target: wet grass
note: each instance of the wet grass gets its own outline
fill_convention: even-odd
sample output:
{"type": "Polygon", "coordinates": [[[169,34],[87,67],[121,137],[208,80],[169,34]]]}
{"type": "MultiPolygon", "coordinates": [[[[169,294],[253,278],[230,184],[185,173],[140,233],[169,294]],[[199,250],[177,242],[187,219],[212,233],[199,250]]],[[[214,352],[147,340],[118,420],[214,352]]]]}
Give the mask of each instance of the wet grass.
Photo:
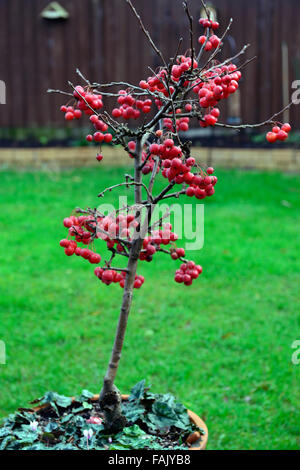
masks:
{"type": "MultiPolygon", "coordinates": [[[[117,384],[123,392],[128,392],[135,383],[144,377],[156,392],[172,392],[184,403],[206,420],[210,431],[209,449],[295,449],[300,447],[299,392],[300,367],[292,364],[292,343],[299,338],[300,315],[299,302],[300,268],[299,254],[300,204],[300,177],[293,175],[234,171],[218,173],[219,181],[215,196],[205,203],[205,244],[203,249],[190,255],[205,268],[202,277],[189,288],[175,284],[173,278],[177,263],[163,255],[150,264],[142,264],[138,271],[146,277],[146,284],[135,295],[117,384]]],[[[106,287],[96,280],[91,265],[78,258],[66,258],[57,243],[65,234],[61,221],[76,206],[97,205],[96,194],[108,184],[118,183],[125,169],[84,169],[58,173],[24,173],[2,172],[0,188],[1,211],[0,226],[2,241],[0,255],[0,337],[7,345],[7,364],[0,366],[1,388],[0,415],[4,416],[50,389],[70,396],[85,388],[97,392],[110,354],[122,293],[119,286],[106,287]]],[[[110,192],[105,201],[112,202],[114,196],[110,192]]]]}

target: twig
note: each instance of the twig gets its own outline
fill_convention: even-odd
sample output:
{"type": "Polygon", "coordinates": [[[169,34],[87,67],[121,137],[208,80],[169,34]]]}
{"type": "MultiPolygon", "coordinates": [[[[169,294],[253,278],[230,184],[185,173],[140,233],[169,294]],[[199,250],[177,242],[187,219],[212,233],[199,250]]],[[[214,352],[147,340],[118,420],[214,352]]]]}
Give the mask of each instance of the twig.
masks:
{"type": "Polygon", "coordinates": [[[171,70],[173,66],[174,65],[179,54],[179,51],[183,41],[183,40],[182,36],[179,40],[177,48],[175,55],[171,60],[171,65],[170,63],[171,70]]]}
{"type": "Polygon", "coordinates": [[[193,71],[194,63],[194,57],[195,53],[194,46],[194,42],[193,23],[193,17],[192,17],[186,1],[183,2],[184,9],[188,18],[190,26],[190,36],[191,54],[191,60],[192,58],[191,67],[191,71],[193,71]]]}
{"type": "Polygon", "coordinates": [[[132,186],[143,187],[146,191],[148,196],[152,201],[152,197],[147,187],[144,183],[140,182],[130,181],[132,182],[125,181],[127,182],[117,184],[107,188],[100,193],[99,192],[98,197],[103,197],[106,192],[111,191],[119,187],[124,186],[129,187],[127,186],[132,186]]]}
{"type": "Polygon", "coordinates": [[[59,90],[52,89],[48,89],[47,92],[48,93],[57,93],[69,96],[74,97],[73,93],[70,93],[59,90]]]}
{"type": "MultiPolygon", "coordinates": [[[[115,236],[114,235],[114,240],[115,240],[121,244],[125,244],[127,246],[131,247],[132,243],[128,240],[122,239],[121,237],[115,236]]],[[[96,226],[96,233],[100,232],[101,233],[109,238],[111,238],[111,235],[103,229],[99,228],[98,223],[96,226]]],[[[122,254],[122,253],[117,252],[117,254],[123,255],[122,254]]]]}
{"type": "Polygon", "coordinates": [[[206,38],[205,42],[201,45],[203,46],[201,47],[197,57],[197,62],[199,63],[202,56],[204,52],[205,48],[206,45],[209,39],[209,30],[208,28],[206,34],[206,38]]]}
{"type": "Polygon", "coordinates": [[[186,193],[186,189],[173,193],[169,194],[163,196],[160,200],[163,200],[169,198],[179,198],[179,196],[186,193]]]}
{"type": "MultiPolygon", "coordinates": [[[[107,123],[101,114],[96,111],[95,110],[87,101],[85,97],[79,92],[73,84],[72,82],[68,81],[68,83],[73,89],[73,90],[77,92],[77,93],[80,97],[85,103],[88,108],[92,111],[93,111],[93,113],[99,117],[102,117],[105,122],[107,123]]],[[[108,124],[112,127],[115,132],[116,130],[108,121],[108,124]]]]}
{"type": "MultiPolygon", "coordinates": [[[[243,47],[237,54],[221,63],[216,66],[216,65],[213,66],[203,72],[206,74],[212,71],[216,68],[220,68],[228,63],[232,62],[234,60],[245,53],[245,51],[249,48],[250,44],[247,44],[243,46],[243,47]]],[[[199,84],[196,82],[191,86],[187,89],[184,95],[185,96],[199,84]]],[[[205,76],[199,74],[198,78],[204,81],[205,77],[205,76]]],[[[215,77],[211,77],[211,79],[216,77],[219,76],[225,75],[225,71],[223,74],[217,75],[215,77]]],[[[249,60],[250,63],[253,59],[254,58],[250,59],[249,60]]],[[[245,65],[249,62],[247,61],[246,61],[244,65],[245,65]]],[[[201,68],[202,72],[204,71],[201,68]]]]}
{"type": "Polygon", "coordinates": [[[90,86],[91,84],[89,81],[82,73],[79,69],[80,68],[76,68],[76,72],[82,79],[84,81],[90,86]]]}
{"type": "MultiPolygon", "coordinates": [[[[243,55],[250,46],[250,44],[245,44],[242,49],[235,55],[228,59],[227,59],[223,62],[217,66],[218,68],[220,68],[228,63],[230,63],[234,61],[236,59],[241,55],[243,55]]],[[[216,66],[214,66],[205,71],[206,73],[212,71],[216,66]]]]}
{"type": "Polygon", "coordinates": [[[238,129],[254,128],[261,127],[268,124],[273,123],[275,118],[283,113],[293,105],[295,103],[292,101],[280,111],[274,114],[268,119],[263,122],[255,124],[244,124],[233,126],[235,125],[224,124],[220,123],[216,123],[217,126],[222,127],[240,130],[238,129]]]}
{"type": "Polygon", "coordinates": [[[221,47],[222,43],[222,42],[230,29],[233,22],[233,20],[231,17],[228,25],[225,31],[222,36],[221,35],[220,41],[217,47],[213,53],[209,58],[205,64],[200,70],[201,73],[204,69],[205,69],[208,64],[212,62],[212,61],[218,53],[221,47]]]}
{"type": "Polygon", "coordinates": [[[105,266],[107,267],[103,267],[100,269],[107,270],[113,270],[119,272],[124,272],[128,273],[130,271],[126,268],[117,268],[109,266],[105,266]]]}
{"type": "Polygon", "coordinates": [[[156,204],[174,187],[175,183],[176,182],[170,182],[161,192],[154,200],[153,203],[156,204]]]}
{"type": "MultiPolygon", "coordinates": [[[[136,96],[151,96],[157,98],[161,98],[161,94],[157,92],[150,91],[149,89],[146,90],[141,88],[138,86],[125,82],[112,82],[104,84],[95,83],[91,84],[92,89],[101,88],[107,88],[117,86],[121,86],[126,87],[126,92],[136,96]]],[[[101,94],[109,96],[120,96],[119,94],[109,93],[107,93],[100,91],[101,94]]]]}
{"type": "Polygon", "coordinates": [[[205,0],[201,0],[201,2],[202,4],[208,19],[210,19],[210,13],[204,1],[205,0]]]}
{"type": "Polygon", "coordinates": [[[148,40],[151,46],[158,55],[162,61],[165,66],[167,67],[167,65],[162,53],[157,47],[152,39],[150,34],[146,29],[140,16],[137,12],[131,1],[132,0],[125,0],[129,5],[139,22],[141,28],[148,40]]]}
{"type": "Polygon", "coordinates": [[[146,157],[143,162],[140,166],[139,169],[142,170],[149,160],[149,159],[151,156],[151,152],[147,152],[149,153],[146,155],[146,157]]]}
{"type": "Polygon", "coordinates": [[[253,56],[253,57],[247,60],[233,71],[236,72],[243,69],[244,68],[250,63],[258,58],[256,57],[258,56],[253,56]]]}
{"type": "MultiPolygon", "coordinates": [[[[151,195],[152,197],[152,192],[154,183],[157,173],[157,171],[159,163],[159,157],[156,157],[155,159],[155,163],[152,172],[151,177],[148,188],[149,192],[151,195]]],[[[151,196],[151,200],[153,200],[152,198],[151,196]]],[[[151,202],[150,199],[149,202],[151,202]]]]}
{"type": "Polygon", "coordinates": [[[171,212],[171,210],[173,206],[170,206],[164,215],[157,221],[149,227],[149,232],[151,232],[155,227],[160,226],[161,226],[163,220],[169,217],[171,212]]]}
{"type": "MultiPolygon", "coordinates": [[[[165,254],[171,255],[173,253],[169,250],[164,249],[160,247],[156,249],[158,250],[156,251],[161,252],[165,254]]],[[[185,263],[188,263],[189,260],[188,260],[183,257],[180,257],[176,259],[179,260],[185,263]]]]}

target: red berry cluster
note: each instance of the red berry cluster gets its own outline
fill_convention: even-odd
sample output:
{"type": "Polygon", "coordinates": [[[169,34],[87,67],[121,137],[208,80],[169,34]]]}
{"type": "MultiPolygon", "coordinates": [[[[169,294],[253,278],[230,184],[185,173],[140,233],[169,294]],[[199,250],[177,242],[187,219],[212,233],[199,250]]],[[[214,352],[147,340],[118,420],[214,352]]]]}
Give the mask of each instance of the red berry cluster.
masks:
{"type": "MultiPolygon", "coordinates": [[[[69,235],[75,237],[76,241],[72,240],[64,239],[60,241],[60,246],[64,248],[67,256],[75,255],[83,258],[87,260],[92,264],[99,264],[101,261],[101,255],[87,248],[82,248],[78,247],[77,242],[81,242],[87,245],[91,243],[91,233],[95,234],[95,238],[100,238],[106,241],[109,249],[113,249],[116,243],[118,252],[124,250],[121,244],[114,240],[114,237],[119,236],[130,239],[129,228],[138,226],[133,215],[120,215],[114,219],[109,217],[98,218],[99,229],[99,233],[96,234],[96,220],[91,216],[82,216],[78,217],[72,216],[64,219],[63,224],[69,231],[69,235]],[[108,233],[103,234],[102,230],[108,233]],[[86,231],[82,228],[84,227],[88,230],[86,231]]],[[[125,271],[118,272],[113,269],[96,267],[95,274],[104,283],[108,285],[112,283],[119,283],[122,288],[124,288],[126,275],[125,271]]],[[[145,281],[143,276],[135,276],[134,288],[140,288],[145,281]]]]}
{"type": "Polygon", "coordinates": [[[60,107],[61,111],[65,113],[65,118],[67,121],[71,121],[74,119],[80,119],[83,112],[87,115],[93,115],[94,113],[91,108],[95,110],[100,110],[103,106],[102,95],[90,93],[80,86],[77,86],[73,94],[76,100],[76,104],[74,106],[70,106],[66,105],[60,107]]]}
{"type": "Polygon", "coordinates": [[[189,117],[183,117],[181,118],[176,120],[177,131],[186,132],[189,130],[189,121],[190,121],[189,117]]]}
{"type": "MultiPolygon", "coordinates": [[[[171,182],[178,184],[186,183],[190,186],[185,193],[190,197],[194,196],[198,199],[203,199],[214,194],[215,190],[214,187],[218,181],[215,176],[210,177],[214,172],[214,168],[208,168],[207,175],[201,174],[202,175],[195,174],[191,171],[195,164],[195,159],[191,156],[185,161],[182,159],[183,155],[180,147],[175,146],[173,139],[166,139],[163,144],[155,143],[151,144],[149,148],[151,155],[160,157],[162,161],[162,175],[171,182]]],[[[131,151],[135,150],[135,142],[131,142],[127,145],[131,151]]]]}
{"type": "MultiPolygon", "coordinates": [[[[190,118],[188,117],[181,117],[183,118],[176,119],[176,127],[177,131],[185,132],[189,130],[189,126],[190,118]]],[[[163,121],[163,126],[168,130],[174,133],[174,129],[173,122],[172,118],[164,118],[163,121]]],[[[176,110],[176,114],[181,114],[182,110],[180,108],[176,110]]]]}
{"type": "MultiPolygon", "coordinates": [[[[138,226],[138,224],[133,215],[123,215],[121,214],[114,218],[108,216],[97,219],[99,231],[96,235],[96,220],[91,216],[81,216],[79,217],[71,216],[63,220],[64,226],[69,229],[69,235],[76,238],[73,240],[64,239],[60,241],[60,246],[64,248],[67,256],[75,255],[83,258],[87,260],[92,264],[99,264],[101,261],[101,255],[87,248],[80,248],[77,244],[78,241],[88,245],[91,241],[91,233],[107,242],[107,248],[112,249],[116,246],[117,251],[124,251],[123,246],[114,238],[119,236],[130,241],[130,228],[138,226]]],[[[185,250],[182,248],[177,248],[173,245],[179,237],[172,230],[172,225],[166,222],[162,229],[152,231],[143,241],[143,244],[139,259],[150,262],[156,252],[160,250],[161,245],[173,244],[170,251],[171,256],[173,260],[182,259],[185,255],[185,250]]],[[[102,268],[98,266],[95,270],[95,274],[104,284],[109,285],[113,283],[119,283],[123,289],[125,285],[126,271],[119,272],[109,267],[102,268]]],[[[182,265],[175,278],[177,282],[183,282],[187,285],[191,285],[190,279],[196,279],[200,273],[201,267],[195,267],[195,263],[191,261],[182,265]],[[188,266],[188,271],[184,272],[184,280],[180,281],[179,274],[186,269],[184,266],[188,266]]],[[[140,288],[144,282],[144,277],[136,275],[134,283],[134,288],[140,288]]]]}
{"type": "Polygon", "coordinates": [[[204,44],[205,44],[204,49],[206,51],[210,51],[219,47],[221,40],[217,35],[213,34],[212,35],[208,37],[204,35],[201,35],[198,39],[199,44],[203,45],[204,44]]]}
{"type": "Polygon", "coordinates": [[[207,18],[200,18],[199,20],[199,24],[205,28],[206,28],[210,29],[215,30],[219,28],[219,23],[215,21],[215,22],[212,21],[207,18]]]}
{"type": "MultiPolygon", "coordinates": [[[[149,77],[147,80],[141,80],[139,84],[140,88],[151,91],[152,93],[159,92],[163,94],[167,97],[169,96],[169,93],[167,88],[164,83],[165,75],[166,77],[167,71],[163,69],[160,71],[154,76],[149,77]]],[[[171,95],[174,91],[174,87],[170,87],[170,89],[171,95]]],[[[162,104],[157,102],[157,106],[158,105],[162,104]]]]}
{"type": "Polygon", "coordinates": [[[192,285],[193,281],[199,277],[199,276],[202,272],[202,268],[200,265],[196,265],[193,261],[188,261],[187,263],[183,263],[180,268],[180,269],[176,271],[175,277],[175,281],[178,283],[183,283],[187,286],[188,286],[192,285]]]}
{"type": "Polygon", "coordinates": [[[95,229],[95,225],[93,219],[90,217],[82,216],[78,217],[73,216],[65,218],[63,222],[64,226],[69,229],[69,236],[74,237],[77,242],[81,242],[86,245],[89,245],[91,242],[91,234],[95,229]]]}
{"type": "Polygon", "coordinates": [[[74,94],[74,98],[78,100],[77,104],[77,108],[79,109],[87,115],[90,116],[94,114],[92,110],[100,110],[103,106],[102,95],[100,94],[95,94],[89,91],[90,90],[85,91],[84,87],[78,86],[75,89],[74,94]]]}
{"type": "MultiPolygon", "coordinates": [[[[60,241],[60,246],[64,248],[67,256],[75,255],[83,258],[87,260],[92,264],[99,264],[101,261],[101,255],[87,248],[80,248],[76,242],[81,242],[88,246],[94,238],[99,238],[103,240],[107,243],[107,247],[111,250],[115,249],[119,252],[125,251],[123,245],[116,238],[120,237],[124,240],[131,240],[130,233],[130,229],[136,228],[139,223],[132,214],[126,215],[121,214],[114,218],[113,216],[99,217],[95,220],[93,216],[82,216],[78,217],[72,216],[64,219],[63,224],[69,231],[69,236],[75,237],[75,240],[64,239],[60,241]]],[[[185,255],[185,250],[182,248],[176,248],[175,243],[179,237],[172,230],[172,224],[166,223],[162,228],[153,231],[143,240],[143,244],[139,259],[143,261],[151,262],[155,253],[161,250],[161,246],[171,245],[170,253],[173,260],[182,259],[185,255]]],[[[95,275],[105,284],[119,283],[122,288],[124,288],[126,275],[126,271],[119,272],[109,267],[102,268],[98,267],[95,270],[95,275]]],[[[134,288],[140,288],[144,282],[143,276],[135,276],[134,288]]],[[[196,278],[192,268],[196,265],[192,262],[187,263],[191,272],[184,273],[190,275],[192,279],[196,278]]],[[[189,278],[185,278],[186,285],[190,285],[189,278]]],[[[175,273],[179,274],[180,270],[175,273]]],[[[178,275],[176,278],[178,283],[178,275]]]]}
{"type": "Polygon", "coordinates": [[[277,125],[273,127],[271,132],[266,133],[266,138],[268,142],[273,143],[277,141],[285,141],[288,137],[289,132],[291,131],[291,127],[289,123],[285,123],[280,127],[277,125]]]}
{"type": "Polygon", "coordinates": [[[72,106],[68,106],[64,105],[59,109],[64,113],[65,113],[65,118],[67,121],[71,121],[75,119],[80,119],[82,115],[82,111],[78,109],[76,109],[72,106]]]}
{"type": "Polygon", "coordinates": [[[219,28],[219,23],[217,22],[209,21],[211,20],[205,18],[201,18],[198,23],[206,29],[206,33],[205,35],[201,35],[198,39],[199,44],[204,45],[205,43],[205,48],[204,46],[205,51],[210,51],[219,47],[221,40],[216,34],[213,34],[209,35],[211,30],[212,31],[213,31],[219,28]]]}
{"type": "Polygon", "coordinates": [[[185,256],[185,250],[182,248],[177,248],[171,251],[171,257],[174,261],[175,260],[179,259],[185,256]]]}
{"type": "Polygon", "coordinates": [[[163,160],[168,160],[166,159],[172,160],[175,158],[181,158],[183,154],[181,149],[179,146],[175,146],[173,139],[166,139],[163,144],[154,143],[150,145],[149,150],[152,155],[158,156],[163,160]]]}
{"type": "MultiPolygon", "coordinates": [[[[123,289],[125,285],[126,273],[127,272],[121,271],[123,272],[118,272],[112,269],[105,269],[98,267],[97,267],[94,272],[96,276],[99,279],[105,284],[107,285],[111,285],[113,283],[119,283],[119,284],[123,289]]],[[[134,284],[134,288],[141,288],[145,280],[143,276],[140,276],[136,275],[135,278],[134,284]]]]}
{"type": "Polygon", "coordinates": [[[89,134],[86,138],[87,142],[92,142],[93,140],[98,143],[103,143],[101,142],[109,143],[111,142],[113,137],[110,133],[106,133],[108,129],[108,125],[101,120],[96,114],[94,114],[90,116],[90,120],[96,130],[96,131],[93,135],[89,134]]]}
{"type": "Polygon", "coordinates": [[[195,165],[195,159],[191,157],[186,160],[186,162],[177,157],[176,158],[164,160],[162,166],[163,166],[162,175],[169,180],[169,182],[175,181],[176,184],[180,184],[184,183],[191,184],[193,180],[195,175],[191,172],[191,168],[195,165]]]}
{"type": "Polygon", "coordinates": [[[123,248],[120,244],[115,238],[121,238],[130,241],[131,237],[130,229],[134,229],[138,226],[138,222],[132,214],[126,215],[121,214],[116,217],[108,216],[98,219],[97,233],[96,237],[101,239],[107,242],[107,247],[110,249],[114,248],[116,244],[119,252],[123,252],[123,248]]]}
{"type": "Polygon", "coordinates": [[[206,127],[211,126],[215,126],[215,125],[218,121],[218,117],[220,116],[220,112],[219,108],[215,107],[216,108],[212,108],[204,117],[204,119],[199,121],[200,126],[205,128],[206,127]]]}
{"type": "MultiPolygon", "coordinates": [[[[172,85],[168,89],[165,84],[165,78],[168,72],[164,69],[162,69],[154,76],[148,77],[148,79],[140,81],[139,86],[144,90],[148,90],[153,93],[157,92],[161,93],[165,96],[168,97],[174,93],[175,89],[172,85]]],[[[175,65],[173,65],[171,72],[171,77],[174,83],[178,83],[181,78],[188,70],[192,68],[194,69],[199,66],[195,58],[192,65],[192,59],[183,55],[178,57],[175,65]]],[[[162,104],[160,100],[156,98],[155,102],[159,110],[162,104]]],[[[189,85],[189,81],[186,81],[185,86],[189,85]]]]}
{"type": "Polygon", "coordinates": [[[184,73],[191,69],[191,68],[196,69],[198,66],[197,60],[196,62],[195,58],[192,65],[192,59],[183,55],[177,59],[177,64],[172,67],[171,76],[173,82],[178,82],[184,73]]]}
{"type": "MultiPolygon", "coordinates": [[[[198,79],[195,84],[193,91],[198,94],[199,99],[199,103],[202,108],[213,108],[223,99],[228,98],[231,94],[235,93],[239,86],[238,82],[242,76],[240,71],[236,70],[236,67],[233,63],[227,66],[215,67],[213,71],[206,73],[206,83],[198,79]]],[[[216,108],[201,122],[203,127],[210,125],[215,125],[220,113],[218,108],[216,108]]]]}
{"type": "Polygon", "coordinates": [[[101,256],[91,250],[84,248],[83,249],[77,246],[77,245],[76,241],[72,240],[64,239],[60,241],[60,246],[65,248],[65,253],[67,256],[71,256],[75,254],[76,256],[81,257],[87,260],[92,264],[99,264],[101,260],[101,256]]]}
{"type": "Polygon", "coordinates": [[[186,193],[187,196],[191,197],[195,196],[198,199],[204,199],[213,195],[215,192],[214,186],[215,186],[218,180],[216,176],[208,176],[214,172],[213,168],[208,168],[207,171],[208,175],[207,176],[203,175],[194,175],[191,185],[187,188],[186,193]]]}
{"type": "Polygon", "coordinates": [[[113,118],[118,118],[122,117],[126,120],[132,119],[138,119],[142,113],[146,114],[150,113],[152,105],[152,99],[141,100],[141,99],[137,100],[130,94],[124,90],[120,90],[118,100],[117,100],[120,106],[121,107],[113,109],[112,114],[113,118]]]}
{"type": "MultiPolygon", "coordinates": [[[[142,160],[143,164],[145,161],[145,164],[142,169],[142,173],[145,175],[152,173],[153,169],[154,169],[155,161],[151,155],[147,158],[147,156],[146,152],[142,152],[142,160]]],[[[157,173],[160,171],[159,166],[157,169],[157,173]]]]}
{"type": "Polygon", "coordinates": [[[171,243],[174,243],[178,238],[177,234],[171,231],[173,226],[170,224],[165,224],[162,230],[158,230],[152,231],[152,233],[144,239],[143,244],[143,248],[140,254],[139,259],[143,261],[151,262],[155,253],[160,249],[161,245],[165,246],[171,243]]]}
{"type": "Polygon", "coordinates": [[[64,248],[65,250],[65,254],[68,256],[72,256],[77,248],[77,244],[75,241],[66,239],[62,239],[60,242],[60,246],[64,248]]]}

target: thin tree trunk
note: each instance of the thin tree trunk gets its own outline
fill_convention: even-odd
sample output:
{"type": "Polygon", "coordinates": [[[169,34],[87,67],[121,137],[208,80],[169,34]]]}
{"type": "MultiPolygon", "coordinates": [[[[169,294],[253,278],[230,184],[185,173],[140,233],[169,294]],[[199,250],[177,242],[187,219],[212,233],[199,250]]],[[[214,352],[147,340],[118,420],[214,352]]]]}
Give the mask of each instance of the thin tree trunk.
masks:
{"type": "MultiPolygon", "coordinates": [[[[130,250],[127,268],[128,272],[126,278],[122,303],[118,325],[111,357],[105,377],[99,401],[101,408],[105,416],[105,428],[111,432],[117,432],[123,429],[126,424],[126,418],[123,416],[121,406],[121,396],[119,391],[114,384],[121,356],[132,300],[134,284],[139,256],[142,248],[143,240],[143,236],[147,231],[150,221],[152,213],[152,206],[148,210],[146,218],[139,232],[134,239],[130,250]]],[[[142,178],[142,174],[139,168],[141,161],[142,143],[139,139],[137,143],[135,163],[135,177],[134,181],[140,183],[142,178]]],[[[141,204],[142,200],[142,187],[135,185],[135,204],[141,204]]]]}
{"type": "Polygon", "coordinates": [[[113,348],[109,364],[104,380],[103,387],[100,396],[100,405],[105,417],[105,427],[112,432],[117,432],[123,429],[126,424],[126,420],[122,413],[121,404],[121,397],[119,391],[114,384],[121,356],[127,325],[129,315],[132,301],[133,289],[139,255],[143,240],[137,239],[133,245],[130,254],[128,265],[128,272],[126,279],[122,304],[118,325],[113,348]]]}

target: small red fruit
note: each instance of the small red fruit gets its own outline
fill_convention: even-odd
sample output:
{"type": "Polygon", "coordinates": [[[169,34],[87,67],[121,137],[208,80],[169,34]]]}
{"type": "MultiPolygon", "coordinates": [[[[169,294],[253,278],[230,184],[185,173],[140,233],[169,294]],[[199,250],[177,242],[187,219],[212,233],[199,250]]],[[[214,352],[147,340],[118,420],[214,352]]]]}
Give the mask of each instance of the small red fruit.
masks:
{"type": "Polygon", "coordinates": [[[266,138],[269,143],[274,143],[277,139],[277,135],[279,135],[273,132],[268,132],[266,136],[266,138]]]}
{"type": "Polygon", "coordinates": [[[202,45],[206,42],[206,38],[207,39],[205,35],[203,35],[198,38],[198,43],[202,45]]]}
{"type": "Polygon", "coordinates": [[[68,121],[72,121],[74,118],[74,113],[72,112],[67,112],[65,115],[65,119],[68,121]]]}
{"type": "Polygon", "coordinates": [[[283,130],[280,130],[277,134],[277,139],[281,141],[285,141],[287,139],[288,135],[288,133],[283,130]]]}
{"type": "Polygon", "coordinates": [[[285,123],[281,128],[281,130],[287,133],[289,133],[291,130],[292,129],[289,123],[285,123]]]}
{"type": "Polygon", "coordinates": [[[186,194],[187,196],[192,197],[195,195],[195,189],[193,187],[189,187],[188,189],[187,187],[186,194]]]}

